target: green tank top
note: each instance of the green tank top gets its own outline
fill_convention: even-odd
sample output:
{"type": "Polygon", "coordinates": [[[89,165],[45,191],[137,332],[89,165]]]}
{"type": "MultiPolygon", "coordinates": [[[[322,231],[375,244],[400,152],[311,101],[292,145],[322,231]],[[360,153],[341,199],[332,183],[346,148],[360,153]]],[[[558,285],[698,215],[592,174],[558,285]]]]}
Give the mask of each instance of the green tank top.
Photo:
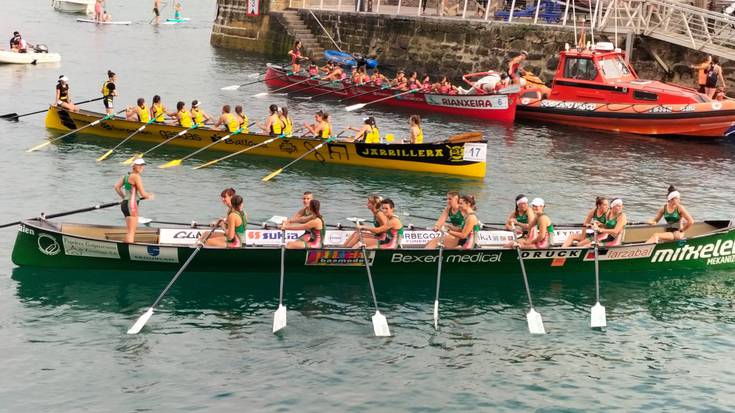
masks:
{"type": "MultiPolygon", "coordinates": [[[[230,214],[234,213],[240,216],[241,220],[241,224],[239,225],[235,228],[235,232],[236,236],[240,238],[242,240],[246,231],[247,221],[244,213],[240,211],[232,210],[231,209],[230,214]]],[[[228,242],[231,242],[235,239],[228,239],[228,242]]]]}
{"type": "MultiPolygon", "coordinates": [[[[478,219],[478,222],[474,225],[473,226],[473,232],[477,233],[478,232],[481,230],[481,227],[478,219]]],[[[473,213],[471,214],[469,214],[468,217],[469,219],[469,216],[477,216],[473,213]]]]}
{"type": "MultiPolygon", "coordinates": [[[[554,230],[553,223],[550,223],[547,227],[547,231],[549,234],[550,235],[554,233],[554,230]]],[[[540,219],[540,215],[536,220],[536,226],[537,230],[541,230],[540,229],[538,225],[538,220],[540,219]]],[[[546,214],[542,214],[541,216],[545,215],[546,214]]]]}
{"type": "MultiPolygon", "coordinates": [[[[133,185],[129,182],[130,173],[127,173],[123,178],[124,200],[130,200],[132,196],[133,190],[133,185]]],[[[140,201],[140,195],[137,190],[135,191],[136,197],[136,201],[140,201]]]]}
{"type": "Polygon", "coordinates": [[[448,219],[450,223],[451,224],[457,227],[461,228],[465,225],[464,224],[465,219],[461,212],[462,211],[458,209],[456,213],[452,214],[450,209],[448,212],[448,219]]]}
{"type": "Polygon", "coordinates": [[[325,227],[323,219],[320,216],[318,219],[320,220],[322,224],[322,228],[319,230],[312,228],[308,230],[308,234],[310,235],[310,240],[314,240],[318,238],[322,243],[324,239],[325,235],[325,227]],[[317,233],[318,230],[318,235],[317,233]]]}
{"type": "Polygon", "coordinates": [[[596,215],[597,211],[597,208],[595,208],[595,212],[593,214],[592,220],[595,221],[596,221],[601,224],[606,224],[607,219],[606,217],[606,213],[604,213],[600,216],[598,216],[596,215]]]}
{"type": "Polygon", "coordinates": [[[618,215],[613,218],[606,219],[606,222],[604,222],[604,225],[606,229],[614,229],[617,225],[617,221],[619,217],[619,215],[618,215]]]}
{"type": "Polygon", "coordinates": [[[681,218],[681,216],[678,207],[676,207],[674,211],[670,213],[668,211],[666,206],[664,206],[664,210],[663,217],[667,224],[674,224],[680,222],[681,218]]]}
{"type": "Polygon", "coordinates": [[[516,221],[520,223],[527,224],[528,224],[528,215],[526,214],[521,214],[517,213],[516,216],[516,221]]]}

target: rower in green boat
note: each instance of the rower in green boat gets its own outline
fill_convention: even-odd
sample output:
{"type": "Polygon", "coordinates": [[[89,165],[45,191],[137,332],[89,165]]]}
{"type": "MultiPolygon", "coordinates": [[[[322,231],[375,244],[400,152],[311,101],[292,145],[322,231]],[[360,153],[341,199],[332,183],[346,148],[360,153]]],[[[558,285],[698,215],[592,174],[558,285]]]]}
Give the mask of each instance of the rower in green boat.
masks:
{"type": "Polygon", "coordinates": [[[597,233],[601,234],[602,238],[598,241],[599,245],[608,247],[621,245],[625,234],[625,227],[627,224],[627,217],[623,210],[623,201],[619,198],[615,198],[610,204],[609,212],[607,212],[604,224],[593,222],[593,230],[597,233]]]}
{"type": "Polygon", "coordinates": [[[302,208],[297,211],[288,221],[292,223],[304,223],[310,221],[313,217],[313,213],[310,209],[310,203],[314,198],[313,193],[309,191],[305,191],[302,196],[302,208]]]}
{"type": "MultiPolygon", "coordinates": [[[[387,221],[385,214],[380,209],[380,205],[383,199],[380,195],[369,195],[367,202],[367,207],[373,215],[373,227],[379,227],[385,225],[387,221]]],[[[343,246],[346,248],[355,248],[359,243],[359,234],[356,230],[348,237],[343,246]]],[[[374,234],[370,232],[364,231],[363,237],[364,239],[371,238],[376,238],[374,234]]]]}
{"type": "MultiPolygon", "coordinates": [[[[236,190],[233,188],[227,188],[222,191],[220,195],[221,201],[226,208],[226,212],[224,216],[213,222],[209,225],[216,228],[223,228],[222,223],[227,221],[228,218],[233,209],[232,204],[232,199],[236,194],[236,190]]],[[[215,232],[209,236],[209,231],[203,231],[198,238],[200,242],[208,236],[210,240],[220,238],[225,239],[225,233],[221,232],[215,232]]],[[[245,212],[244,217],[247,222],[247,215],[245,212]]]]}
{"type": "Polygon", "coordinates": [[[661,232],[653,234],[647,241],[649,243],[657,243],[663,241],[680,240],[685,238],[685,232],[693,226],[694,220],[683,205],[681,203],[681,195],[672,184],[668,189],[667,202],[664,206],[659,209],[654,219],[647,222],[652,225],[655,225],[663,218],[668,226],[666,232],[661,232]]]}
{"type": "Polygon", "coordinates": [[[583,222],[583,228],[581,232],[574,234],[570,234],[564,242],[562,246],[565,247],[569,247],[576,244],[576,246],[585,246],[591,244],[594,238],[594,229],[591,227],[596,223],[602,225],[606,224],[607,215],[610,208],[609,201],[606,197],[598,196],[596,199],[595,207],[588,212],[583,222]]]}
{"type": "Polygon", "coordinates": [[[508,217],[506,221],[505,228],[510,231],[514,228],[519,238],[527,235],[530,228],[530,222],[534,221],[535,217],[534,211],[529,207],[528,198],[523,194],[518,194],[515,199],[515,207],[513,212],[508,217]]]}
{"type": "Polygon", "coordinates": [[[130,172],[120,178],[114,186],[116,193],[122,198],[121,205],[121,210],[125,218],[127,231],[126,230],[125,242],[130,243],[134,243],[136,230],[138,223],[138,205],[141,199],[153,199],[154,195],[145,191],[141,175],[146,163],[143,158],[138,158],[133,163],[130,172]]]}
{"type": "Polygon", "coordinates": [[[450,249],[472,249],[476,248],[477,238],[477,233],[481,230],[478,218],[475,214],[475,207],[476,203],[474,197],[470,195],[463,195],[459,201],[459,206],[464,218],[464,223],[461,230],[449,230],[445,242],[445,248],[450,249]]]}
{"type": "Polygon", "coordinates": [[[280,228],[283,230],[302,230],[307,231],[299,239],[286,243],[286,249],[305,249],[303,248],[317,249],[322,248],[325,232],[325,224],[320,213],[320,202],[315,199],[311,199],[308,207],[311,214],[309,220],[303,223],[293,223],[285,220],[280,228]]]}
{"type": "MultiPolygon", "coordinates": [[[[446,195],[446,206],[433,227],[434,232],[440,231],[445,225],[447,230],[459,231],[463,228],[465,219],[459,204],[460,202],[460,193],[456,191],[449,191],[446,195]],[[447,220],[450,223],[447,225],[447,220]]],[[[445,241],[445,236],[443,235],[433,239],[426,244],[425,248],[430,249],[434,249],[438,247],[440,241],[445,241]]]]}
{"type": "Polygon", "coordinates": [[[238,248],[243,247],[247,224],[247,216],[244,210],[244,199],[239,195],[235,195],[231,197],[231,207],[225,220],[220,220],[219,225],[224,231],[224,236],[206,238],[208,234],[203,234],[203,238],[207,240],[205,246],[212,247],[238,248]]]}
{"type": "Polygon", "coordinates": [[[395,203],[391,199],[387,198],[380,202],[380,211],[386,216],[386,223],[378,227],[369,227],[356,224],[357,231],[364,230],[375,235],[374,237],[364,238],[364,243],[367,248],[388,249],[394,249],[399,247],[401,238],[403,234],[403,226],[400,220],[394,213],[395,203]]]}
{"type": "Polygon", "coordinates": [[[541,198],[534,198],[531,204],[535,217],[533,221],[529,222],[530,226],[528,237],[516,240],[518,246],[525,249],[544,249],[549,248],[554,231],[552,220],[545,213],[545,201],[541,198]]]}

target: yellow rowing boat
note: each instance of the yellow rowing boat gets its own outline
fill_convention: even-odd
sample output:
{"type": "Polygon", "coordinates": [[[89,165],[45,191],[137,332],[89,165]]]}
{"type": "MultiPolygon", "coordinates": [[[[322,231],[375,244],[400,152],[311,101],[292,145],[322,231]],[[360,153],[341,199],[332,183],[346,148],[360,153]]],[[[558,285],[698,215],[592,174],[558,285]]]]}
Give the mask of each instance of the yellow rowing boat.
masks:
{"type": "MultiPolygon", "coordinates": [[[[303,159],[324,163],[339,164],[419,172],[456,175],[483,179],[486,173],[487,142],[436,142],[420,144],[370,144],[332,141],[303,159]]],[[[281,137],[272,142],[253,149],[247,154],[285,158],[296,158],[315,148],[322,141],[318,139],[295,137],[281,137]]],[[[71,112],[51,106],[47,113],[45,124],[47,128],[65,131],[75,130],[103,118],[105,114],[83,110],[71,112]]],[[[85,133],[121,140],[136,131],[142,123],[115,117],[85,129],[85,133]]],[[[207,128],[197,128],[171,141],[169,145],[187,148],[198,149],[214,142],[227,135],[225,131],[207,128]]],[[[214,151],[235,152],[271,139],[272,136],[248,133],[236,135],[211,147],[214,151]]],[[[134,141],[157,144],[186,129],[179,126],[157,124],[153,123],[133,137],[134,141]]]]}

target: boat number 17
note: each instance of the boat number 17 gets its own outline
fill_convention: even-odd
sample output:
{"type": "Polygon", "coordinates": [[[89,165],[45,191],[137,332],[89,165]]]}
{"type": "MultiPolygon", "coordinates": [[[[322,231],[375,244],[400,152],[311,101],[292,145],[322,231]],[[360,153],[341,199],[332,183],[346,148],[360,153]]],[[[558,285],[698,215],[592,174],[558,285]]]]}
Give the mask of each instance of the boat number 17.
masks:
{"type": "Polygon", "coordinates": [[[482,162],[486,160],[487,144],[485,143],[465,143],[464,147],[464,151],[463,160],[465,161],[482,162]]]}

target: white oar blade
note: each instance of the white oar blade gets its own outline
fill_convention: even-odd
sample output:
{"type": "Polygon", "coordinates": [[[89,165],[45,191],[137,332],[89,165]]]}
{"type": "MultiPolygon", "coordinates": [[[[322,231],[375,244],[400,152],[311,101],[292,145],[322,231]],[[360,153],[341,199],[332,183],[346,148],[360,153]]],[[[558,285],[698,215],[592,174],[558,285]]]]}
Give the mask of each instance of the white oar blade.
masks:
{"type": "Polygon", "coordinates": [[[433,312],[434,326],[435,330],[438,330],[438,314],[439,304],[438,300],[435,300],[434,305],[434,314],[433,312]]]}
{"type": "Polygon", "coordinates": [[[127,332],[127,334],[132,335],[138,334],[153,314],[153,308],[151,307],[141,316],[139,318],[135,323],[127,332]]]}
{"type": "Polygon", "coordinates": [[[233,85],[229,86],[223,87],[220,89],[226,91],[231,91],[239,89],[240,86],[238,85],[233,85]]]}
{"type": "Polygon", "coordinates": [[[527,314],[527,319],[529,330],[531,334],[546,334],[541,315],[532,308],[527,314]]]}
{"type": "Polygon", "coordinates": [[[268,95],[268,92],[262,92],[251,96],[251,97],[260,98],[258,97],[263,97],[268,95]]]}
{"type": "Polygon", "coordinates": [[[591,328],[602,328],[606,327],[606,314],[605,307],[598,302],[591,308],[591,328]]]}
{"type": "Polygon", "coordinates": [[[260,76],[262,74],[258,73],[254,73],[249,75],[248,74],[248,78],[256,78],[260,76]]]}
{"type": "Polygon", "coordinates": [[[151,223],[153,220],[149,218],[142,217],[138,217],[138,223],[141,224],[145,225],[151,223]]]}
{"type": "Polygon", "coordinates": [[[375,335],[379,337],[386,337],[391,335],[387,321],[385,317],[379,311],[375,311],[377,312],[372,316],[372,321],[375,335]]]}
{"type": "Polygon", "coordinates": [[[363,108],[366,105],[361,103],[359,104],[357,104],[346,107],[345,110],[349,112],[359,109],[363,108]]]}
{"type": "Polygon", "coordinates": [[[278,308],[274,314],[273,327],[273,334],[287,326],[287,311],[285,306],[280,303],[278,308]]]}

